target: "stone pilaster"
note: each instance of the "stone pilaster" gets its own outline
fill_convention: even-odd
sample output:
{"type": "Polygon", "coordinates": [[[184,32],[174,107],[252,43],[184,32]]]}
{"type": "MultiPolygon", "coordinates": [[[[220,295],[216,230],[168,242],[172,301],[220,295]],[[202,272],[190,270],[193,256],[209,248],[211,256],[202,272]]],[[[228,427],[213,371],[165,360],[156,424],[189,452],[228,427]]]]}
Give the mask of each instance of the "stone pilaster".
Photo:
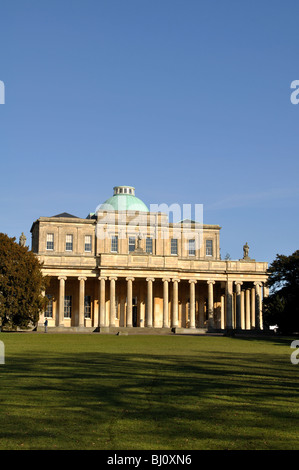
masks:
{"type": "Polygon", "coordinates": [[[190,288],[190,328],[195,328],[195,284],[198,282],[195,280],[189,280],[190,288]]]}

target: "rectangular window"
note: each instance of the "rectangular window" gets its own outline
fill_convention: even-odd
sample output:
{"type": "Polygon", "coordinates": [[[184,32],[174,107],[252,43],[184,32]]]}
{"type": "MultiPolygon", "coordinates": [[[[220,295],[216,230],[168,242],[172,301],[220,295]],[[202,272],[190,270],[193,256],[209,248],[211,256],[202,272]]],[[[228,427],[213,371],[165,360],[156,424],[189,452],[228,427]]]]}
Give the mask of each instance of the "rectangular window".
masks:
{"type": "Polygon", "coordinates": [[[135,237],[129,237],[129,253],[135,251],[135,237]]]}
{"type": "Polygon", "coordinates": [[[54,250],[54,235],[53,233],[49,233],[47,234],[46,243],[46,249],[49,250],[54,250]]]}
{"type": "Polygon", "coordinates": [[[152,238],[148,238],[150,237],[146,238],[146,252],[150,254],[152,254],[153,250],[153,242],[152,238]]]}
{"type": "Polygon", "coordinates": [[[213,240],[206,240],[206,256],[213,256],[213,240]]]}
{"type": "Polygon", "coordinates": [[[46,297],[48,298],[48,302],[46,310],[44,316],[48,318],[53,318],[53,301],[52,296],[51,294],[47,294],[46,297]]]}
{"type": "Polygon", "coordinates": [[[112,236],[111,241],[111,252],[116,252],[117,254],[118,250],[118,236],[112,236]]]}
{"type": "Polygon", "coordinates": [[[91,319],[91,296],[85,296],[84,301],[84,317],[89,319],[90,317],[91,319]]]}
{"type": "Polygon", "coordinates": [[[65,296],[64,305],[64,318],[71,318],[72,310],[72,296],[65,296]]]}
{"type": "Polygon", "coordinates": [[[171,241],[171,255],[177,255],[178,253],[178,240],[172,238],[171,241]]]}
{"type": "Polygon", "coordinates": [[[92,250],[92,237],[90,235],[86,235],[88,236],[85,236],[85,252],[91,252],[92,250]]]}
{"type": "Polygon", "coordinates": [[[67,235],[66,236],[66,251],[73,251],[73,235],[69,234],[67,235]]]}
{"type": "Polygon", "coordinates": [[[194,240],[189,240],[189,256],[195,256],[195,240],[193,239],[194,240]]]}

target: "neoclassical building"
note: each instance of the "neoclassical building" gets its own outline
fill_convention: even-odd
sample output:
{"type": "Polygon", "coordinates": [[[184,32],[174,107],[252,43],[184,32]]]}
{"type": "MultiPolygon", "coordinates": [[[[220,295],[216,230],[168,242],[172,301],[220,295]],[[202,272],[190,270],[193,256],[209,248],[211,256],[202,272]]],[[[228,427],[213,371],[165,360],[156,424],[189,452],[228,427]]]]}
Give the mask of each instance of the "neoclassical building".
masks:
{"type": "Polygon", "coordinates": [[[135,188],[128,186],[116,186],[112,196],[84,219],[65,213],[49,217],[41,217],[33,223],[31,230],[32,236],[32,250],[43,264],[43,274],[49,277],[49,285],[45,294],[49,300],[47,310],[40,316],[39,327],[48,319],[48,326],[63,330],[113,332],[138,328],[155,328],[178,332],[232,330],[243,330],[262,329],[262,299],[267,293],[267,262],[257,262],[249,257],[247,242],[243,249],[243,258],[238,260],[222,260],[220,256],[220,226],[203,224],[189,219],[176,222],[169,222],[169,213],[150,210],[135,194],[135,188]]]}

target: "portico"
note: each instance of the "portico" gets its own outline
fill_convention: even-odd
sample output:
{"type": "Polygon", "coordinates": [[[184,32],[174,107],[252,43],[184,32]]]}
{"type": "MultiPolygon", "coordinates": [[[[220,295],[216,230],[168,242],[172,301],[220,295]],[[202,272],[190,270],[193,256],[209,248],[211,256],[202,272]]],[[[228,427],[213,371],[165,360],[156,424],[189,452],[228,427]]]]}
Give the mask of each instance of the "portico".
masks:
{"type": "Polygon", "coordinates": [[[192,221],[186,226],[185,220],[176,224],[168,222],[167,214],[150,212],[136,196],[134,187],[115,187],[114,196],[104,203],[96,212],[83,219],[64,213],[51,217],[41,217],[32,226],[32,247],[43,264],[43,273],[51,279],[46,294],[49,299],[47,310],[41,314],[39,324],[47,317],[49,328],[76,328],[81,331],[89,327],[92,331],[107,332],[114,328],[126,328],[183,329],[212,331],[263,329],[262,300],[267,294],[267,263],[256,261],[248,257],[249,246],[245,244],[243,258],[236,260],[220,260],[219,225],[205,225],[192,221]],[[137,226],[131,224],[137,212],[139,216],[137,226]]]}

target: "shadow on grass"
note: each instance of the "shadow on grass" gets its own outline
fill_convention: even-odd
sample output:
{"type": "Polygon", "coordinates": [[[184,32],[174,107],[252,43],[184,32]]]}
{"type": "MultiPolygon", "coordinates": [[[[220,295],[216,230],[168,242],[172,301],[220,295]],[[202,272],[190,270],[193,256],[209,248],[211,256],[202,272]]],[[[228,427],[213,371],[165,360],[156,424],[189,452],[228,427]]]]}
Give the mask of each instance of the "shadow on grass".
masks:
{"type": "MultiPolygon", "coordinates": [[[[177,449],[276,448],[281,437],[298,417],[298,396],[299,383],[297,370],[283,362],[281,356],[246,354],[207,352],[201,356],[122,353],[94,352],[65,352],[63,356],[51,351],[26,353],[26,355],[11,355],[1,375],[0,408],[2,419],[0,434],[2,448],[56,448],[143,449],[177,449]]],[[[252,338],[242,338],[247,341],[257,341],[252,338]]],[[[290,436],[288,444],[293,442],[290,436]]]]}

